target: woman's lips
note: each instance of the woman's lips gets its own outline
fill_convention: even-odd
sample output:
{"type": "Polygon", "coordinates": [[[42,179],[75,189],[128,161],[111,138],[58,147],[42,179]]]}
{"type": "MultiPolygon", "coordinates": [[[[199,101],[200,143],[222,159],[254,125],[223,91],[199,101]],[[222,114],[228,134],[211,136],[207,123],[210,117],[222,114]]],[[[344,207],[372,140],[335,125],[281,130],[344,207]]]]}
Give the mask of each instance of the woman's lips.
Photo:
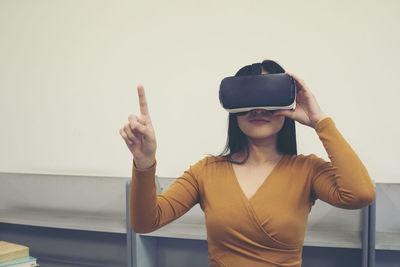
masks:
{"type": "Polygon", "coordinates": [[[270,121],[264,120],[250,120],[250,124],[251,123],[259,125],[265,124],[269,122],[270,121]]]}

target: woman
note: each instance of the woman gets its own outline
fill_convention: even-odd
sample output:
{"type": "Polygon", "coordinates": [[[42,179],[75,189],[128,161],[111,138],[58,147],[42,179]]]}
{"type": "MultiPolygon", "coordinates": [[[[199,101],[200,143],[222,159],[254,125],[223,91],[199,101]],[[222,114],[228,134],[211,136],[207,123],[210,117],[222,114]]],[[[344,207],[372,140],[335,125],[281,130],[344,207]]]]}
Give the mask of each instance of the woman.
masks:
{"type": "MultiPolygon", "coordinates": [[[[260,267],[284,266],[296,267],[301,266],[302,249],[308,216],[317,198],[337,207],[348,209],[358,209],[369,205],[375,199],[375,190],[367,171],[358,157],[336,128],[333,120],[324,113],[304,81],[293,74],[287,73],[295,80],[297,89],[296,109],[292,110],[268,111],[259,109],[237,114],[229,114],[228,143],[222,155],[205,157],[187,170],[163,193],[157,196],[155,186],[156,142],[143,87],[138,85],[140,116],[130,115],[129,121],[120,132],[134,158],[131,188],[130,215],[132,230],[139,233],[151,232],[176,219],[198,203],[205,213],[210,267],[220,266],[239,267],[245,266],[260,267]],[[314,155],[297,155],[294,121],[315,129],[327,152],[330,163],[314,155]]],[[[246,66],[237,72],[236,76],[285,72],[276,62],[267,60],[262,63],[246,66]]]]}

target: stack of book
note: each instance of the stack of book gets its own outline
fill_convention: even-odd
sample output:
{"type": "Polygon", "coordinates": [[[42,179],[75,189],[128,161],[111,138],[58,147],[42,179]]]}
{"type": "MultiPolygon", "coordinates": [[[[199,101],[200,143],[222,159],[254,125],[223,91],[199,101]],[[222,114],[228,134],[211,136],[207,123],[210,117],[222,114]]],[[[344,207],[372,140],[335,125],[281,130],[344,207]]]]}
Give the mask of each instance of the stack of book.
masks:
{"type": "Polygon", "coordinates": [[[31,267],[38,266],[36,258],[29,256],[29,247],[25,246],[4,241],[0,241],[0,267],[31,267]]]}

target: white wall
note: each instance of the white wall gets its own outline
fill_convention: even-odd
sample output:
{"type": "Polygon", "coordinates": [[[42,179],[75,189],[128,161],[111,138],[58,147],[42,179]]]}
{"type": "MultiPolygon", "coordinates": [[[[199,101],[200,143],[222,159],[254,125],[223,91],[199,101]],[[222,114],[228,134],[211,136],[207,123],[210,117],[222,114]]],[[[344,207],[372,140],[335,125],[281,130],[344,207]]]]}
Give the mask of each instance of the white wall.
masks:
{"type": "MultiPolygon", "coordinates": [[[[302,77],[316,96],[324,111],[333,118],[339,129],[363,160],[373,178],[378,182],[400,182],[399,161],[400,135],[397,105],[400,88],[398,70],[400,37],[398,33],[400,1],[231,1],[121,1],[1,0],[0,5],[0,172],[17,172],[114,176],[130,176],[132,157],[119,134],[129,114],[139,112],[136,87],[140,82],[145,87],[158,141],[158,175],[176,177],[207,153],[218,154],[225,144],[227,117],[218,100],[218,86],[223,77],[232,75],[242,66],[268,59],[276,60],[287,70],[302,77]]],[[[299,153],[315,153],[325,158],[326,154],[317,136],[311,128],[297,125],[299,153]]]]}

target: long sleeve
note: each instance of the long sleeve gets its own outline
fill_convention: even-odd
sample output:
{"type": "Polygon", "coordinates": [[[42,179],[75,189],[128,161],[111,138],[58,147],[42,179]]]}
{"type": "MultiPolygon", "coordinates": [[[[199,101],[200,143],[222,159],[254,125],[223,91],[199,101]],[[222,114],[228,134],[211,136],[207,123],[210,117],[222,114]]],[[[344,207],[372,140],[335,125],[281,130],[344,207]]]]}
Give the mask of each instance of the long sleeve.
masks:
{"type": "Polygon", "coordinates": [[[156,194],[155,176],[156,164],[150,168],[145,170],[139,170],[133,164],[132,173],[132,180],[130,190],[130,216],[131,226],[134,232],[141,233],[146,233],[151,232],[176,219],[185,213],[199,201],[199,189],[195,174],[195,169],[199,164],[192,166],[180,177],[175,180],[165,192],[159,195],[156,194]]]}
{"type": "Polygon", "coordinates": [[[330,159],[330,163],[316,156],[312,158],[313,165],[312,186],[314,197],[322,200],[336,207],[348,209],[356,209],[364,207],[372,203],[375,198],[375,191],[374,186],[365,167],[357,155],[351,147],[346,141],[337,129],[332,119],[328,117],[319,122],[315,128],[316,131],[325,148],[330,159]]]}

